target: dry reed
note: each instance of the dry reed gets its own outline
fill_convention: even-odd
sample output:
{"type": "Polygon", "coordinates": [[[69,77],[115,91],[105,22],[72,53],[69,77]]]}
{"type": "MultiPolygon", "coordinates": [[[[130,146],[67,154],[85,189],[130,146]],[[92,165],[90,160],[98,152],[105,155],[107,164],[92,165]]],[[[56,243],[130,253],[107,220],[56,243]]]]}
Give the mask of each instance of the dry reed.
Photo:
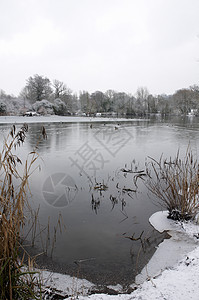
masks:
{"type": "Polygon", "coordinates": [[[163,159],[162,155],[158,161],[150,157],[149,156],[149,160],[146,164],[146,170],[147,176],[146,185],[150,192],[157,197],[159,203],[169,211],[168,218],[176,220],[187,220],[194,219],[198,212],[199,206],[198,188],[199,172],[199,165],[197,159],[193,154],[190,148],[188,146],[184,159],[180,159],[179,150],[174,160],[170,159],[163,159]]]}
{"type": "MultiPolygon", "coordinates": [[[[27,195],[29,188],[28,180],[34,170],[34,166],[38,156],[36,149],[30,153],[24,164],[18,155],[15,155],[16,151],[25,141],[28,130],[28,126],[26,123],[17,131],[14,124],[9,134],[4,141],[3,148],[0,154],[0,299],[41,299],[35,296],[34,292],[35,278],[36,280],[35,272],[31,272],[32,263],[29,256],[29,266],[28,270],[24,271],[24,256],[19,259],[19,252],[21,247],[20,240],[20,234],[24,224],[25,218],[24,212],[26,209],[30,209],[28,202],[27,195]],[[24,167],[21,173],[21,169],[20,164],[24,167]]],[[[42,128],[42,134],[45,139],[46,137],[45,128],[42,128]]]]}

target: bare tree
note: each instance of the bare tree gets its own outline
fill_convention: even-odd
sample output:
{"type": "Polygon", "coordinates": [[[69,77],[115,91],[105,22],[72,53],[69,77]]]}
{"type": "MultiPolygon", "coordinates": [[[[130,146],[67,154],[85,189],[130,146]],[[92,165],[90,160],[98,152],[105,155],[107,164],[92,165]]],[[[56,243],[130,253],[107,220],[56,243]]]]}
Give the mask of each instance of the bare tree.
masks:
{"type": "Polygon", "coordinates": [[[167,115],[171,113],[172,112],[174,113],[176,109],[176,107],[174,103],[173,98],[172,96],[169,96],[165,94],[160,94],[162,95],[158,95],[156,99],[157,103],[155,104],[157,105],[156,107],[158,112],[159,112],[163,115],[167,115]]]}
{"type": "Polygon", "coordinates": [[[148,106],[148,102],[149,92],[147,88],[145,87],[139,87],[137,90],[136,94],[137,104],[140,110],[144,114],[145,114],[149,111],[148,106]]]}
{"type": "Polygon", "coordinates": [[[68,90],[66,86],[63,82],[60,81],[55,79],[54,81],[53,79],[54,95],[55,99],[57,98],[61,98],[61,96],[63,96],[68,90]]]}
{"type": "Polygon", "coordinates": [[[118,113],[116,114],[125,114],[127,110],[127,107],[129,107],[129,101],[131,97],[125,93],[123,92],[115,92],[114,96],[113,97],[113,102],[112,106],[114,111],[118,113]]]}

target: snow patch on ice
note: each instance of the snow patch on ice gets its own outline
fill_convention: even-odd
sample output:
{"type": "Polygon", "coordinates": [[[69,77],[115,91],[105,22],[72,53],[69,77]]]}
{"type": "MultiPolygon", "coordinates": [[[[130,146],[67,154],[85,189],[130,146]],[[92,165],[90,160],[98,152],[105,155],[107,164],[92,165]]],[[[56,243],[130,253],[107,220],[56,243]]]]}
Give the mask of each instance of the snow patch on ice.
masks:
{"type": "Polygon", "coordinates": [[[199,247],[198,247],[190,253],[187,256],[171,269],[167,269],[159,276],[155,278],[150,278],[150,280],[146,281],[141,285],[139,285],[135,291],[130,294],[112,295],[100,294],[96,294],[89,296],[81,296],[77,299],[82,300],[88,299],[95,300],[132,300],[163,300],[161,299],[170,300],[177,300],[175,299],[185,300],[190,299],[195,300],[199,300],[199,286],[198,282],[199,272],[199,247]]]}
{"type": "Polygon", "coordinates": [[[66,294],[70,296],[76,296],[79,294],[83,295],[87,295],[89,290],[93,287],[94,287],[94,284],[90,282],[85,279],[81,279],[67,275],[46,271],[40,271],[40,278],[42,279],[42,283],[43,287],[55,289],[61,291],[65,294],[66,294]]]}
{"type": "Polygon", "coordinates": [[[149,218],[149,220],[150,224],[158,231],[161,233],[165,231],[169,231],[170,230],[175,231],[173,230],[178,231],[180,230],[180,226],[179,222],[176,222],[172,220],[167,218],[168,214],[168,211],[159,211],[155,213],[149,218]]]}
{"type": "Polygon", "coordinates": [[[162,273],[162,271],[173,266],[180,260],[189,252],[195,249],[198,245],[197,238],[199,231],[199,227],[191,222],[184,222],[180,223],[167,218],[168,214],[168,211],[163,211],[161,212],[156,212],[150,217],[149,221],[154,228],[160,232],[167,231],[171,238],[169,239],[165,239],[159,246],[147,265],[143,269],[140,274],[136,276],[136,283],[138,284],[142,283],[146,280],[162,273]]]}

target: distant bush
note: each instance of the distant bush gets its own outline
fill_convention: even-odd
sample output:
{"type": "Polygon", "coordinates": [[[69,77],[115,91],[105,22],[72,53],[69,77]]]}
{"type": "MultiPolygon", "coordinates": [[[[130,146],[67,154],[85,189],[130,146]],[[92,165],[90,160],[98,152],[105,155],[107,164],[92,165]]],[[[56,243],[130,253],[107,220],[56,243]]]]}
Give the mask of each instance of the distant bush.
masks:
{"type": "Polygon", "coordinates": [[[45,100],[37,101],[32,105],[32,108],[37,112],[44,115],[48,114],[52,115],[53,113],[54,115],[53,104],[47,100],[43,99],[45,100]]]}
{"type": "Polygon", "coordinates": [[[0,100],[0,114],[16,115],[20,115],[21,114],[26,110],[28,109],[28,110],[32,109],[32,107],[27,99],[24,104],[24,99],[20,98],[5,97],[0,100]]]}
{"type": "Polygon", "coordinates": [[[67,109],[66,104],[60,99],[58,98],[54,100],[54,103],[53,108],[56,115],[63,115],[67,114],[67,109]]]}
{"type": "Polygon", "coordinates": [[[0,114],[5,114],[6,112],[6,106],[4,102],[2,101],[0,101],[0,114]]]}

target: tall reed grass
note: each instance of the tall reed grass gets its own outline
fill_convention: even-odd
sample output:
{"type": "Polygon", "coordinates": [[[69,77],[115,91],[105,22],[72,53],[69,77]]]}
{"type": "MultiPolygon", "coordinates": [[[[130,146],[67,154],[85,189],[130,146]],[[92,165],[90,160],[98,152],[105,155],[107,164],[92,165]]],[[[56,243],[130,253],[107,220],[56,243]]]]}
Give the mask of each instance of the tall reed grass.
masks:
{"type": "Polygon", "coordinates": [[[163,207],[167,209],[169,213],[167,217],[176,220],[187,220],[194,219],[199,211],[199,194],[198,196],[199,188],[199,166],[197,158],[191,151],[189,146],[184,157],[185,158],[181,159],[178,151],[174,159],[164,159],[162,155],[158,161],[150,157],[148,159],[146,165],[146,170],[147,176],[146,185],[151,193],[157,197],[158,201],[163,207]]]}
{"type": "MultiPolygon", "coordinates": [[[[28,181],[32,173],[35,169],[35,163],[38,159],[37,146],[28,156],[24,163],[16,153],[18,149],[25,141],[28,130],[28,125],[24,124],[18,131],[14,124],[11,130],[7,137],[4,141],[2,150],[0,154],[0,299],[41,299],[35,296],[34,289],[35,285],[37,285],[35,273],[31,271],[32,263],[31,258],[28,259],[29,265],[25,271],[24,266],[24,256],[19,257],[19,253],[22,248],[20,237],[21,231],[23,227],[25,219],[25,214],[24,212],[31,209],[28,202],[29,185],[28,181]]],[[[45,129],[42,128],[41,136],[46,137],[45,129]]]]}

